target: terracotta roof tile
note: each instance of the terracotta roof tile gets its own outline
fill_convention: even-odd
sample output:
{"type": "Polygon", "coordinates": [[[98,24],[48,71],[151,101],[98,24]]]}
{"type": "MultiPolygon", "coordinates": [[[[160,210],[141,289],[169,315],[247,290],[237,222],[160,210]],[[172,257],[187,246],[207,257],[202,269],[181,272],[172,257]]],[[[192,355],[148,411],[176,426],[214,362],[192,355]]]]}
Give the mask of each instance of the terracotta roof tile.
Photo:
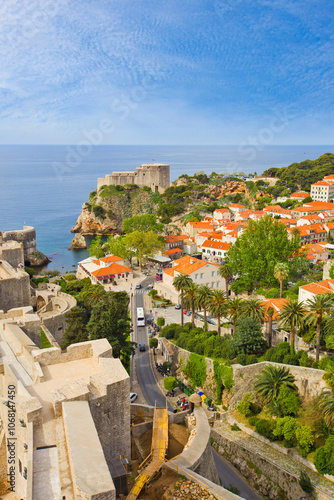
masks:
{"type": "Polygon", "coordinates": [[[97,270],[92,272],[92,274],[96,277],[102,277],[107,276],[124,273],[129,273],[133,270],[129,268],[116,263],[115,263],[108,267],[103,267],[97,270]]]}

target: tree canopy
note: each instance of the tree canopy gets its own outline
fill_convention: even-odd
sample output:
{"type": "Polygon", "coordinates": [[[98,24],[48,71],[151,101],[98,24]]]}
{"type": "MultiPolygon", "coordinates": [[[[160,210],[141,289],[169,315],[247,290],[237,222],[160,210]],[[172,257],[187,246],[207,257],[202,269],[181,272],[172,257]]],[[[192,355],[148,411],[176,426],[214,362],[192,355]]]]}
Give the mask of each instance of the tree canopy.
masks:
{"type": "Polygon", "coordinates": [[[240,291],[245,290],[250,291],[259,286],[276,286],[276,279],[274,275],[274,268],[278,262],[285,263],[289,266],[290,272],[296,272],[300,266],[305,257],[299,253],[299,237],[289,239],[285,226],[280,221],[268,216],[263,219],[256,221],[250,221],[248,226],[228,252],[229,264],[233,270],[233,274],[238,276],[236,280],[231,287],[234,291],[240,291]]]}
{"type": "Polygon", "coordinates": [[[130,233],[134,231],[140,231],[145,233],[149,231],[153,231],[155,233],[162,233],[164,228],[163,224],[157,222],[157,217],[153,214],[145,214],[143,215],[136,215],[130,218],[123,220],[123,229],[125,233],[130,233]]]}

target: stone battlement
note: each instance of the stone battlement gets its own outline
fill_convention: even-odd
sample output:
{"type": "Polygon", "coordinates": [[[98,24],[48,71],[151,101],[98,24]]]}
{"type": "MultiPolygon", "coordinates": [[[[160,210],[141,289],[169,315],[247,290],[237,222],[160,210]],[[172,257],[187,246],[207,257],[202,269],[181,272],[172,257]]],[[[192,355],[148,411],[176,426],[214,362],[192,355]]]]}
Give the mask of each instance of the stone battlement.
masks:
{"type": "Polygon", "coordinates": [[[137,185],[140,187],[150,187],[153,192],[162,192],[170,186],[170,166],[166,164],[159,164],[155,163],[153,164],[142,164],[141,166],[137,167],[135,172],[114,172],[102,178],[98,178],[97,188],[98,192],[102,186],[119,185],[123,185],[127,184],[132,185],[137,185]]]}

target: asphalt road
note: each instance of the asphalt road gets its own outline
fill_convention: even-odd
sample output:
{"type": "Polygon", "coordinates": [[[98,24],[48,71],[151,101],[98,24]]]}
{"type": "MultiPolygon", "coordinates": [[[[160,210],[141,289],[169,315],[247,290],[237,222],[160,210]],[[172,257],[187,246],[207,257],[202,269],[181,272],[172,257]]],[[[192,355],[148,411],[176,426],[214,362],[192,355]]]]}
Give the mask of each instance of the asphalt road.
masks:
{"type": "MultiPolygon", "coordinates": [[[[137,342],[146,345],[146,351],[141,353],[137,347],[137,377],[144,397],[147,403],[152,406],[156,405],[161,407],[166,405],[166,400],[169,411],[173,411],[173,407],[162,393],[156,381],[149,358],[148,345],[148,338],[147,327],[136,327],[135,316],[132,321],[137,331],[137,342]]],[[[243,477],[224,459],[212,448],[213,455],[218,475],[220,477],[222,486],[227,487],[231,484],[239,489],[239,495],[247,500],[262,500],[262,498],[251,488],[243,477]]],[[[154,281],[149,277],[142,281],[142,289],[133,291],[134,312],[136,307],[144,307],[144,297],[145,289],[149,283],[154,281]]]]}
{"type": "MultiPolygon", "coordinates": [[[[144,397],[148,405],[161,407],[166,406],[166,401],[169,410],[173,412],[173,407],[163,394],[160,389],[155,379],[155,378],[150,361],[148,346],[148,338],[147,327],[136,327],[136,322],[134,317],[133,322],[137,331],[137,344],[146,344],[146,351],[142,351],[141,353],[137,347],[137,377],[144,397]]],[[[147,284],[152,282],[152,278],[146,278],[142,283],[142,289],[138,290],[135,289],[133,293],[134,303],[134,312],[137,307],[144,307],[144,300],[143,293],[147,284]]]]}
{"type": "Polygon", "coordinates": [[[247,500],[263,500],[261,496],[254,490],[249,486],[247,482],[234,467],[233,467],[223,458],[217,453],[215,449],[211,448],[213,455],[218,475],[221,480],[221,485],[226,488],[231,484],[239,489],[240,493],[238,493],[241,497],[247,500]]]}

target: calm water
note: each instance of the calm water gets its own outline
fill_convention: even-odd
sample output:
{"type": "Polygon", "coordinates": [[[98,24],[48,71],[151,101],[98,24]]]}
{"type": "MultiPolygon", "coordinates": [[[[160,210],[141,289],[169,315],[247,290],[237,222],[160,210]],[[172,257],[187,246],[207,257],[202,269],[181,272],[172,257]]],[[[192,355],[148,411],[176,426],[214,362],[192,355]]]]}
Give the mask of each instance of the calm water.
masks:
{"type": "Polygon", "coordinates": [[[99,146],[89,150],[78,151],[75,146],[0,146],[0,230],[20,229],[24,225],[31,225],[36,228],[38,249],[48,255],[52,262],[48,267],[52,269],[69,270],[87,255],[87,250],[67,251],[74,235],[69,231],[75,224],[83,203],[88,200],[89,193],[96,189],[96,179],[114,171],[133,170],[143,163],[157,162],[171,164],[171,181],[183,173],[192,174],[202,170],[209,174],[213,171],[218,173],[240,171],[261,173],[268,167],[279,167],[309,159],[313,160],[325,153],[334,151],[334,146],[267,146],[261,151],[251,150],[239,151],[237,146],[99,146]]]}

